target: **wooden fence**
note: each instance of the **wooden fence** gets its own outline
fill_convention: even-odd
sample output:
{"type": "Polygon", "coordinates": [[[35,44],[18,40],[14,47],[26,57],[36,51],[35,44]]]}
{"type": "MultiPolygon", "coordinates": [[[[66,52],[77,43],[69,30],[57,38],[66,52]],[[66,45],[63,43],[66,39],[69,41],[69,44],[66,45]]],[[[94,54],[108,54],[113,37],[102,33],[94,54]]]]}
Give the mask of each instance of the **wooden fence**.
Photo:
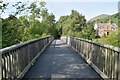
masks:
{"type": "Polygon", "coordinates": [[[110,80],[120,80],[120,48],[105,44],[103,44],[96,42],[92,42],[92,41],[80,38],[71,37],[67,37],[66,36],[67,40],[65,39],[63,40],[67,41],[68,44],[74,49],[78,52],[79,52],[82,57],[97,71],[100,75],[101,77],[106,78],[110,78],[110,80]]]}
{"type": "Polygon", "coordinates": [[[4,79],[13,79],[13,80],[17,78],[22,78],[27,71],[30,67],[35,61],[46,47],[54,40],[54,37],[50,36],[51,37],[47,37],[38,39],[32,40],[25,42],[15,45],[5,48],[0,50],[0,54],[2,55],[1,68],[2,68],[1,71],[2,75],[1,73],[1,78],[4,79]]]}

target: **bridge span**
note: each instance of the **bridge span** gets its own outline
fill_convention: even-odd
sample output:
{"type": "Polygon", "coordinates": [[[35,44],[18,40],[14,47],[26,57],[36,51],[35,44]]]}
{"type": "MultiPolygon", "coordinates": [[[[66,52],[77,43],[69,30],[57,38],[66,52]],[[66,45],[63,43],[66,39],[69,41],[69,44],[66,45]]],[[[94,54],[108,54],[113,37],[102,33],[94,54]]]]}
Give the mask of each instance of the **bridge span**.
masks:
{"type": "Polygon", "coordinates": [[[90,65],[85,62],[79,54],[74,51],[71,47],[66,44],[61,40],[54,40],[50,46],[46,49],[36,61],[35,63],[26,74],[24,77],[25,78],[100,78],[100,76],[94,71],[90,65]]]}
{"type": "Polygon", "coordinates": [[[102,44],[97,42],[93,42],[93,41],[80,38],[63,36],[62,35],[61,39],[54,39],[53,35],[48,37],[42,38],[32,40],[18,44],[5,48],[0,50],[0,57],[1,61],[0,68],[0,79],[11,79],[9,80],[21,79],[25,80],[27,79],[31,80],[32,79],[50,79],[48,80],[55,79],[83,79],[87,80],[92,79],[97,79],[104,80],[102,79],[116,80],[120,80],[120,48],[105,44],[102,44]]]}

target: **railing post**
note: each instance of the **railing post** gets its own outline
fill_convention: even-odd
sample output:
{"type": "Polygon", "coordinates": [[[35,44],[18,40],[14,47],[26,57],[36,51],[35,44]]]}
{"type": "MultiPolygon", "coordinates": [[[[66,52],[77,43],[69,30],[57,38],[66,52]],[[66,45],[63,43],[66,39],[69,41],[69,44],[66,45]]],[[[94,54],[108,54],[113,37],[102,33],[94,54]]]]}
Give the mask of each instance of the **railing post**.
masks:
{"type": "Polygon", "coordinates": [[[67,44],[70,45],[71,44],[70,41],[70,37],[68,35],[67,40],[67,44]]]}
{"type": "Polygon", "coordinates": [[[49,43],[49,37],[47,37],[47,43],[49,43]]]}

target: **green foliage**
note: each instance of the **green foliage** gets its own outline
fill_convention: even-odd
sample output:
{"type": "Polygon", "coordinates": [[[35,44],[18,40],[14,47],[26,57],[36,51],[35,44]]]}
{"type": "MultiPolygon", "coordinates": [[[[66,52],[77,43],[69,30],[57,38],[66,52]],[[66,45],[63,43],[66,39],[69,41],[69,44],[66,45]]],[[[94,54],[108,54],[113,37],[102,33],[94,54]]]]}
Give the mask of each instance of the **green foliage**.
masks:
{"type": "Polygon", "coordinates": [[[82,33],[82,38],[89,39],[91,40],[95,38],[95,34],[88,29],[86,29],[85,32],[82,33]]]}
{"type": "Polygon", "coordinates": [[[118,26],[118,14],[120,13],[115,13],[117,14],[114,14],[110,16],[103,18],[96,20],[99,22],[105,22],[112,21],[112,22],[117,24],[118,26]]]}
{"type": "Polygon", "coordinates": [[[70,15],[65,16],[61,16],[58,22],[56,23],[58,31],[59,31],[59,35],[66,35],[78,37],[88,39],[95,39],[96,35],[95,36],[94,26],[94,22],[92,22],[86,23],[85,15],[84,17],[83,15],[78,13],[77,11],[73,10],[72,10],[70,15]]]}
{"type": "MultiPolygon", "coordinates": [[[[86,21],[85,16],[76,11],[77,10],[72,10],[70,15],[62,16],[60,17],[59,21],[56,22],[55,19],[55,17],[52,13],[48,13],[48,11],[46,7],[45,8],[46,3],[44,2],[35,1],[27,7],[26,4],[21,3],[23,2],[18,2],[12,6],[17,10],[11,15],[9,15],[9,17],[5,19],[1,19],[2,22],[0,22],[0,30],[2,30],[2,37],[1,36],[0,39],[2,38],[2,44],[2,48],[15,44],[29,40],[36,38],[39,38],[45,36],[52,35],[56,38],[60,37],[61,35],[65,35],[78,37],[92,40],[97,38],[94,30],[94,25],[95,21],[90,22],[86,23],[86,21]],[[23,12],[27,12],[30,14],[29,16],[24,14],[18,18],[15,16],[23,12]]],[[[120,43],[118,43],[120,39],[117,38],[118,33],[114,32],[109,35],[110,36],[104,37],[103,37],[98,41],[100,42],[113,45],[116,46],[120,46],[120,43]]],[[[110,20],[117,24],[118,26],[118,18],[117,18],[119,14],[115,14],[111,16],[110,16],[100,19],[96,20],[99,22],[105,22],[109,20],[110,20]]],[[[2,14],[6,8],[8,4],[3,4],[5,5],[0,5],[0,10],[2,10],[2,13],[0,13],[0,15],[2,14]]],[[[4,3],[2,2],[0,2],[0,3],[4,3]]]]}
{"type": "Polygon", "coordinates": [[[15,44],[29,40],[36,38],[39,38],[45,36],[52,35],[56,36],[58,31],[57,30],[55,23],[55,16],[52,14],[50,14],[48,13],[46,7],[45,9],[45,4],[44,2],[40,2],[38,6],[37,2],[33,2],[28,8],[26,8],[24,4],[20,2],[18,2],[12,6],[16,8],[16,13],[15,11],[13,15],[9,15],[9,17],[5,19],[2,19],[2,48],[13,45],[14,44],[15,44]],[[28,16],[24,16],[26,15],[21,16],[18,18],[15,16],[24,10],[25,9],[28,9],[31,14],[28,16]],[[41,22],[39,19],[41,19],[42,18],[41,22]]]}
{"type": "Polygon", "coordinates": [[[120,45],[118,37],[118,32],[116,31],[114,32],[112,32],[106,37],[99,38],[98,40],[94,40],[100,42],[104,44],[107,44],[120,47],[120,45]]]}
{"type": "Polygon", "coordinates": [[[2,47],[4,47],[12,45],[17,43],[20,42],[21,36],[20,38],[18,30],[21,25],[19,20],[15,17],[11,15],[12,16],[10,16],[7,18],[2,20],[2,47]]]}
{"type": "Polygon", "coordinates": [[[84,27],[84,29],[82,31],[82,36],[80,37],[87,39],[91,39],[89,40],[95,39],[96,35],[95,36],[94,25],[93,24],[95,23],[91,22],[89,23],[88,21],[87,26],[88,27],[84,27]]]}
{"type": "Polygon", "coordinates": [[[65,35],[74,36],[78,33],[77,32],[83,31],[82,30],[86,25],[86,21],[85,17],[81,14],[78,14],[80,13],[75,10],[72,10],[70,15],[65,16],[61,16],[58,22],[57,21],[57,25],[58,31],[60,31],[59,35],[65,35]]]}
{"type": "MultiPolygon", "coordinates": [[[[118,20],[119,16],[118,17],[119,13],[115,13],[117,14],[114,14],[110,16],[100,19],[96,20],[99,22],[104,22],[113,21],[111,22],[116,23],[118,27],[118,30],[114,32],[111,32],[108,36],[104,36],[100,38],[96,39],[93,40],[96,41],[97,41],[102,43],[111,45],[120,47],[120,39],[118,34],[119,34],[120,29],[119,28],[120,28],[119,23],[119,18],[118,20]]],[[[95,23],[95,21],[93,22],[89,22],[91,23],[95,23]]]]}

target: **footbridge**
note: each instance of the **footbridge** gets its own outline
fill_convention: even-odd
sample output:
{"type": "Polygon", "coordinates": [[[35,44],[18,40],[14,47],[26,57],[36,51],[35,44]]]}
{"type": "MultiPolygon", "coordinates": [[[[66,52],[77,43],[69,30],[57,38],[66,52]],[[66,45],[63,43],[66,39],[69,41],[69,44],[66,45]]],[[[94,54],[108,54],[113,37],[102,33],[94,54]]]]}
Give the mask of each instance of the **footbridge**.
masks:
{"type": "Polygon", "coordinates": [[[0,50],[1,59],[0,70],[0,79],[8,79],[12,80],[19,79],[24,80],[29,79],[27,80],[36,79],[50,80],[53,79],[83,79],[87,80],[91,79],[105,80],[103,79],[116,80],[120,80],[120,48],[104,44],[99,43],[97,42],[93,42],[93,41],[80,38],[66,36],[62,36],[61,39],[53,39],[55,38],[53,36],[45,37],[45,38],[36,39],[21,43],[5,48],[0,50]]]}

